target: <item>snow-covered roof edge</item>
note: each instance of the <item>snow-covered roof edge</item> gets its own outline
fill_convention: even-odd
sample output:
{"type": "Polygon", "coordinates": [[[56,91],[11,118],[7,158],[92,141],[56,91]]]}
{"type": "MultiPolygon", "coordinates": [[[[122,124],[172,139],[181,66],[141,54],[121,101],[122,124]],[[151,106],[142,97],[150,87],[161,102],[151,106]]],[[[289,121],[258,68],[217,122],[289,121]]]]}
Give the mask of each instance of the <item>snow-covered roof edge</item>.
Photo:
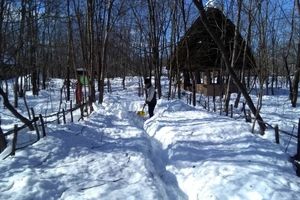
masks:
{"type": "Polygon", "coordinates": [[[222,11],[223,10],[223,6],[221,5],[223,5],[221,0],[208,0],[208,1],[205,6],[207,8],[216,8],[222,11]]]}

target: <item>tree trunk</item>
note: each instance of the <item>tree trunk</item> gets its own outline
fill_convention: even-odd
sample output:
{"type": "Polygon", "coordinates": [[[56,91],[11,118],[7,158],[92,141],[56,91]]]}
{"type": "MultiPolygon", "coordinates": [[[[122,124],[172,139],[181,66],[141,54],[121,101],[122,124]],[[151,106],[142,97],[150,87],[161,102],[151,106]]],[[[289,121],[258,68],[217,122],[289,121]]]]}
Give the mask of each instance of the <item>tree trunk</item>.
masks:
{"type": "Polygon", "coordinates": [[[29,10],[29,31],[28,36],[29,34],[30,52],[30,61],[31,73],[31,77],[32,91],[33,95],[38,95],[39,90],[38,85],[38,78],[37,59],[37,39],[38,41],[37,34],[37,28],[36,24],[37,22],[35,18],[35,17],[39,17],[37,15],[36,9],[37,5],[31,5],[35,2],[32,2],[28,4],[31,10],[30,12],[29,10]]]}
{"type": "Polygon", "coordinates": [[[300,43],[298,43],[297,57],[296,70],[294,73],[294,78],[292,84],[292,94],[291,92],[292,97],[291,99],[292,107],[296,107],[297,106],[298,90],[299,81],[300,71],[300,43]]]}
{"type": "MultiPolygon", "coordinates": [[[[185,37],[185,41],[186,55],[186,63],[184,63],[188,65],[189,72],[192,79],[192,92],[193,106],[196,106],[196,84],[195,75],[191,68],[190,57],[190,53],[188,43],[188,39],[189,38],[185,37]]],[[[183,0],[181,0],[181,10],[183,17],[184,31],[187,32],[187,21],[185,13],[185,1],[183,0]]]]}
{"type": "Polygon", "coordinates": [[[88,17],[87,21],[88,33],[88,57],[87,62],[88,66],[89,78],[89,101],[94,102],[95,102],[96,98],[95,91],[95,85],[94,78],[95,80],[94,67],[94,25],[95,1],[93,0],[87,0],[88,10],[88,17]]]}
{"type": "Polygon", "coordinates": [[[7,146],[7,142],[1,127],[1,117],[0,119],[0,154],[7,146]]]}
{"type": "Polygon", "coordinates": [[[19,113],[18,112],[11,104],[8,99],[7,95],[0,86],[0,95],[2,96],[3,100],[3,105],[17,118],[25,124],[32,130],[34,130],[33,126],[30,121],[19,113]]]}
{"type": "Polygon", "coordinates": [[[107,67],[107,53],[109,34],[111,27],[111,20],[112,10],[114,2],[114,0],[110,0],[108,3],[107,13],[107,17],[104,30],[104,36],[102,46],[101,60],[102,58],[101,69],[100,85],[99,94],[99,103],[101,104],[103,103],[104,95],[104,83],[106,75],[107,67]]]}
{"type": "Polygon", "coordinates": [[[18,94],[19,88],[18,77],[15,78],[14,89],[13,87],[14,91],[14,108],[17,108],[18,106],[18,94]]]}

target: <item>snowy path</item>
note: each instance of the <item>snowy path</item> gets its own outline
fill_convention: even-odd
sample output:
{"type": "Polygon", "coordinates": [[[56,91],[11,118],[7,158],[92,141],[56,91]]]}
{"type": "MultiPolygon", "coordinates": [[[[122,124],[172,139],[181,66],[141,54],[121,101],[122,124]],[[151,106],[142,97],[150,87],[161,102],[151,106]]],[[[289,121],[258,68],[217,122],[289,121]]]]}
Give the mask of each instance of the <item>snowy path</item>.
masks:
{"type": "Polygon", "coordinates": [[[296,177],[292,164],[288,162],[288,157],[278,145],[250,133],[251,125],[241,121],[235,121],[227,117],[221,116],[191,107],[186,105],[180,101],[171,102],[163,102],[159,105],[157,115],[152,119],[145,123],[145,129],[148,134],[162,143],[162,148],[167,152],[168,158],[167,170],[176,176],[180,188],[188,195],[189,199],[288,199],[298,199],[300,192],[300,179],[296,177]]]}
{"type": "Polygon", "coordinates": [[[142,133],[142,137],[147,141],[145,145],[147,153],[144,157],[149,159],[148,166],[149,172],[156,182],[155,184],[159,186],[161,194],[164,194],[162,199],[171,199],[169,200],[178,199],[189,199],[181,190],[178,186],[176,178],[170,171],[166,170],[166,167],[168,163],[168,157],[167,152],[162,148],[162,144],[154,137],[150,137],[144,129],[144,120],[137,116],[135,112],[139,106],[142,102],[140,101],[133,101],[127,98],[126,96],[122,99],[118,93],[107,98],[107,103],[103,106],[108,110],[114,115],[123,120],[128,121],[130,127],[139,129],[142,133]]]}
{"type": "MultiPolygon", "coordinates": [[[[106,94],[103,106],[95,105],[96,111],[85,121],[77,123],[58,126],[54,124],[48,127],[48,135],[37,143],[24,149],[17,151],[16,155],[0,162],[0,199],[32,200],[49,199],[90,199],[119,200],[128,199],[145,200],[218,199],[280,200],[284,199],[291,200],[298,199],[300,194],[300,179],[296,176],[292,165],[288,160],[288,156],[281,147],[270,140],[250,133],[251,125],[241,121],[236,121],[232,119],[189,106],[178,100],[171,101],[159,100],[156,108],[154,117],[146,121],[138,117],[135,113],[141,106],[143,99],[137,97],[136,86],[137,81],[129,80],[133,82],[126,91],[118,88],[111,94],[106,94]]],[[[45,108],[43,100],[35,105],[35,109],[41,111],[45,108]]],[[[121,78],[115,84],[121,86],[121,78]]]]}
{"type": "Polygon", "coordinates": [[[143,128],[144,120],[137,117],[135,113],[130,111],[130,106],[135,107],[138,102],[134,102],[114,96],[110,96],[105,105],[105,109],[100,109],[87,121],[76,124],[61,126],[45,138],[32,146],[17,152],[16,156],[0,163],[1,178],[0,185],[0,199],[99,199],[187,199],[178,187],[176,177],[166,170],[166,164],[161,145],[147,135],[143,128]]]}

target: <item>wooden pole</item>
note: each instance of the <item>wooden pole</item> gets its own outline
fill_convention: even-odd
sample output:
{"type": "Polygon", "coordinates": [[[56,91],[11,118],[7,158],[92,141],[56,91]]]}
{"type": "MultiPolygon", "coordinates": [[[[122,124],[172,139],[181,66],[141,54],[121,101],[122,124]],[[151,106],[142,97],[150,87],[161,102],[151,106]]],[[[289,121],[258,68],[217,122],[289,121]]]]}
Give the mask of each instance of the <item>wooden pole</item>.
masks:
{"type": "Polygon", "coordinates": [[[279,135],[279,129],[277,124],[275,127],[275,140],[276,144],[280,144],[280,141],[279,138],[280,140],[279,135]]]}
{"type": "Polygon", "coordinates": [[[44,125],[44,121],[42,116],[40,113],[39,117],[41,122],[42,130],[42,136],[45,137],[46,135],[45,126],[44,125]]]}
{"type": "Polygon", "coordinates": [[[220,115],[222,115],[222,100],[221,98],[220,109],[220,115]]]}
{"type": "Polygon", "coordinates": [[[60,124],[59,115],[59,111],[57,114],[57,124],[60,124]]]}
{"type": "MultiPolygon", "coordinates": [[[[37,140],[41,139],[40,138],[40,135],[39,130],[37,125],[37,121],[36,118],[33,118],[34,122],[34,126],[36,130],[37,136],[37,140]]],[[[37,117],[37,119],[38,119],[38,118],[37,117]]]]}
{"type": "Polygon", "coordinates": [[[81,118],[83,121],[84,117],[84,112],[83,114],[84,105],[82,104],[81,103],[80,108],[81,116],[79,120],[78,120],[79,122],[81,118]]]}
{"type": "Polygon", "coordinates": [[[213,111],[216,112],[216,101],[215,98],[216,100],[215,95],[214,93],[213,100],[213,111]]]}
{"type": "Polygon", "coordinates": [[[231,103],[231,118],[233,118],[233,105],[231,103]]]}
{"type": "Polygon", "coordinates": [[[298,132],[297,137],[298,135],[297,140],[297,154],[296,159],[299,160],[300,160],[300,120],[299,118],[298,125],[298,132]]]}
{"type": "Polygon", "coordinates": [[[37,140],[41,139],[40,138],[39,130],[37,125],[35,116],[35,112],[33,108],[31,108],[32,115],[34,122],[34,127],[36,130],[37,136],[37,140]]]}
{"type": "Polygon", "coordinates": [[[227,117],[229,113],[229,109],[225,109],[226,113],[226,115],[227,117]]]}
{"type": "Polygon", "coordinates": [[[65,125],[66,123],[65,111],[66,110],[62,109],[63,115],[63,121],[65,125]]]}
{"type": "Polygon", "coordinates": [[[14,131],[12,143],[12,150],[11,155],[15,155],[17,141],[17,137],[18,131],[17,132],[18,126],[19,125],[14,125],[14,131]]]}
{"type": "Polygon", "coordinates": [[[7,142],[2,129],[1,126],[1,116],[0,119],[0,154],[7,146],[7,142]]]}
{"type": "Polygon", "coordinates": [[[3,134],[3,131],[1,127],[2,123],[2,120],[0,115],[0,135],[3,134]]]}
{"type": "Polygon", "coordinates": [[[73,122],[73,111],[72,104],[72,100],[70,100],[70,106],[71,120],[72,124],[73,122]]]}
{"type": "Polygon", "coordinates": [[[208,105],[207,106],[209,112],[210,110],[210,97],[208,95],[208,105]]]}

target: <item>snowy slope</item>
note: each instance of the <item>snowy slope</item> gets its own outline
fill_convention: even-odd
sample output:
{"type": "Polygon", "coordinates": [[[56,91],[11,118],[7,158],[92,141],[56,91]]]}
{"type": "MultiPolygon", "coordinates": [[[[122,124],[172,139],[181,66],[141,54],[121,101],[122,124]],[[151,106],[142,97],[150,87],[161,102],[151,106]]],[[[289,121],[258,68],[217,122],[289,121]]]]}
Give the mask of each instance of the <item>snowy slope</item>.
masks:
{"type": "Polygon", "coordinates": [[[280,147],[269,141],[252,134],[250,125],[239,121],[233,121],[228,118],[209,113],[202,110],[197,110],[186,106],[180,101],[164,102],[159,105],[159,113],[152,119],[145,123],[145,128],[149,134],[157,140],[161,142],[164,149],[168,153],[167,169],[176,176],[180,187],[189,197],[189,199],[297,199],[300,191],[300,179],[296,177],[292,164],[288,162],[288,156],[282,152],[280,147]]]}

